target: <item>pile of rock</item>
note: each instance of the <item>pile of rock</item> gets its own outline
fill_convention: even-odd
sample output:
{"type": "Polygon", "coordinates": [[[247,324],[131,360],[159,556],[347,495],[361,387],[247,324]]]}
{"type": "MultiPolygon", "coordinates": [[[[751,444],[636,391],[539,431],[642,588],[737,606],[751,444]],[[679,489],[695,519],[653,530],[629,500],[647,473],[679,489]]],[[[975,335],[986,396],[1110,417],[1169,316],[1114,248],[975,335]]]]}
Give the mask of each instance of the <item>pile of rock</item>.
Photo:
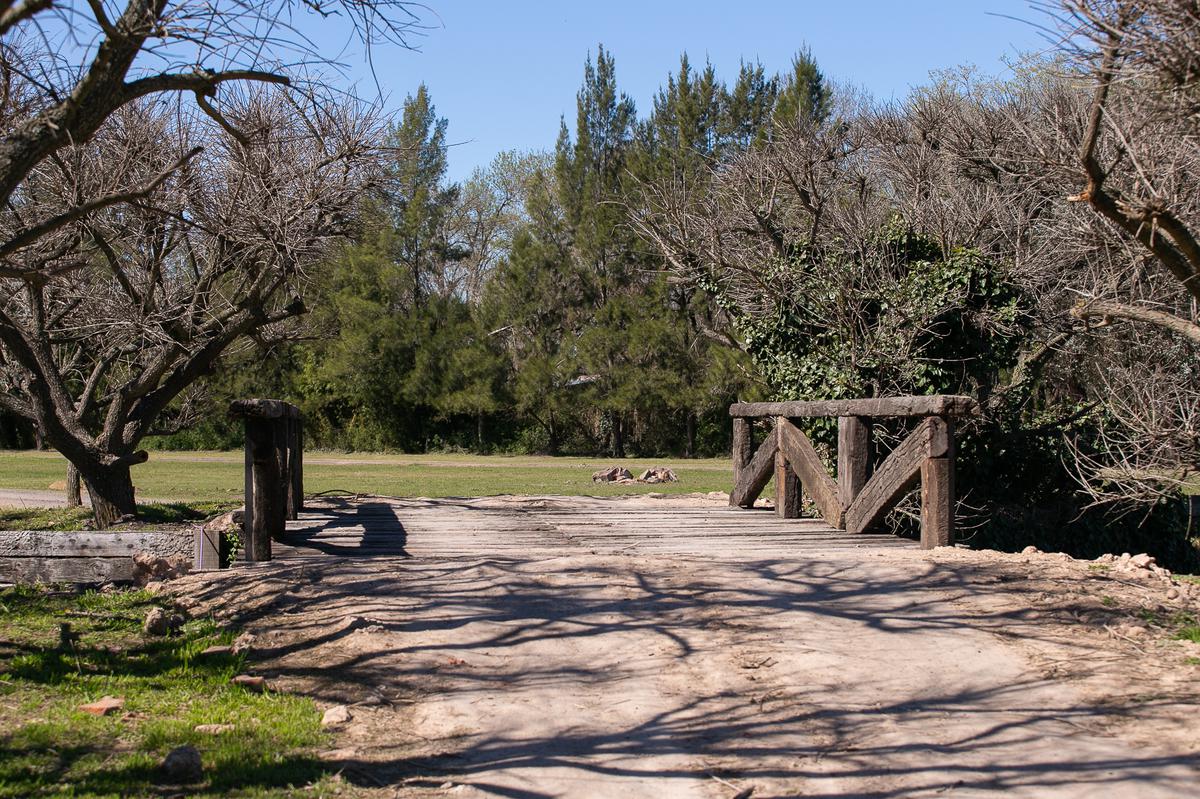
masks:
{"type": "Polygon", "coordinates": [[[1111,564],[1112,572],[1134,576],[1144,575],[1148,573],[1169,580],[1171,576],[1170,571],[1157,565],[1154,557],[1146,553],[1134,555],[1124,553],[1118,557],[1112,554],[1104,554],[1094,560],[1099,563],[1111,564]]]}
{"type": "Polygon", "coordinates": [[[654,467],[643,471],[641,475],[635,479],[630,471],[622,467],[614,466],[594,472],[592,476],[593,482],[606,482],[624,485],[633,484],[654,484],[679,481],[672,469],[664,467],[654,467]]]}

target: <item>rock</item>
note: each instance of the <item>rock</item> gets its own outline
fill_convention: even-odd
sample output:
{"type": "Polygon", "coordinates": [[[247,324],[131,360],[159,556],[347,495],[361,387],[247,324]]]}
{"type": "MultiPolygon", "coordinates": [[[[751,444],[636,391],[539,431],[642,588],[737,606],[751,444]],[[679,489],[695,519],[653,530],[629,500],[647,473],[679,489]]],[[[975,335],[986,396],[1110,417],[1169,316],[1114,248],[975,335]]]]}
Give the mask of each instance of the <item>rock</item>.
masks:
{"type": "Polygon", "coordinates": [[[666,494],[659,492],[650,492],[645,495],[651,499],[662,499],[666,497],[666,494]]]}
{"type": "Polygon", "coordinates": [[[79,706],[79,710],[92,715],[101,716],[106,716],[116,711],[124,706],[124,698],[105,695],[97,701],[79,706]]]}
{"type": "Polygon", "coordinates": [[[169,780],[175,783],[190,783],[199,781],[203,776],[203,767],[200,753],[194,746],[184,745],[171,750],[163,760],[161,768],[169,780]]]}
{"type": "Polygon", "coordinates": [[[199,653],[201,657],[213,657],[229,655],[233,655],[233,647],[225,645],[214,645],[203,650],[199,653]]]}
{"type": "Polygon", "coordinates": [[[215,723],[217,724],[202,724],[194,726],[194,731],[203,734],[218,735],[235,730],[235,725],[229,724],[215,723]]]}
{"type": "Polygon", "coordinates": [[[266,681],[264,677],[255,675],[241,674],[230,679],[232,684],[237,685],[254,692],[262,692],[266,690],[266,681]]]}
{"type": "Polygon", "coordinates": [[[1169,600],[1176,600],[1180,598],[1181,594],[1177,587],[1171,587],[1166,593],[1166,598],[1169,600]]]}
{"type": "Polygon", "coordinates": [[[1095,562],[1100,563],[1111,563],[1116,560],[1116,556],[1110,553],[1106,553],[1099,556],[1095,559],[1095,562]]]}
{"type": "Polygon", "coordinates": [[[244,519],[244,508],[241,508],[219,515],[208,521],[203,526],[204,532],[208,533],[213,532],[217,533],[238,532],[242,530],[244,519]]]}
{"type": "Polygon", "coordinates": [[[614,482],[622,480],[633,480],[633,474],[623,467],[614,466],[594,472],[592,476],[593,482],[614,482]]]}
{"type": "Polygon", "coordinates": [[[1024,548],[1021,552],[1021,554],[1037,554],[1041,551],[1036,547],[1031,545],[1024,548]]]}
{"type": "Polygon", "coordinates": [[[171,631],[171,616],[164,608],[156,607],[150,610],[145,618],[143,625],[143,630],[147,635],[162,636],[167,636],[171,631]]]}
{"type": "Polygon", "coordinates": [[[1141,569],[1149,569],[1155,565],[1155,558],[1146,553],[1141,553],[1130,558],[1129,562],[1131,565],[1141,569]]]}
{"type": "Polygon", "coordinates": [[[144,586],[153,581],[165,581],[187,574],[191,565],[188,558],[181,556],[166,558],[143,552],[138,552],[133,555],[134,570],[133,581],[139,586],[144,586]]]}
{"type": "Polygon", "coordinates": [[[343,705],[338,705],[327,709],[323,715],[321,723],[322,727],[328,727],[340,725],[346,723],[351,720],[352,716],[348,708],[343,705]]]}
{"type": "Polygon", "coordinates": [[[673,470],[665,467],[654,467],[645,471],[638,477],[639,481],[649,483],[654,483],[677,482],[678,479],[673,470]]]}

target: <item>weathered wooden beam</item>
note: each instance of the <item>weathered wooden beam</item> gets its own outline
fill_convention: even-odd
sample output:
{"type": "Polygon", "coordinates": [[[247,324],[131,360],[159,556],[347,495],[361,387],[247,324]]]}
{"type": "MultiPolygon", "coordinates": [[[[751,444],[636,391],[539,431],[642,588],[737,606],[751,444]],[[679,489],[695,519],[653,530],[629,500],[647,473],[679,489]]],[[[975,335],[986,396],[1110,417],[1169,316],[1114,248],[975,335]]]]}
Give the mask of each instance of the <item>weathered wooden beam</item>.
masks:
{"type": "Polygon", "coordinates": [[[103,532],[17,531],[0,531],[0,557],[131,557],[138,552],[145,552],[164,557],[191,554],[190,540],[187,533],[155,531],[103,532]]]}
{"type": "Polygon", "coordinates": [[[862,417],[844,416],[838,418],[837,472],[838,492],[843,508],[847,510],[857,497],[868,480],[871,461],[871,443],[869,422],[862,417]]]}
{"type": "Polygon", "coordinates": [[[221,568],[220,556],[222,532],[215,529],[207,529],[203,525],[196,528],[194,543],[193,569],[197,571],[217,570],[221,568]]]}
{"type": "MultiPolygon", "coordinates": [[[[754,451],[752,421],[742,418],[734,418],[733,423],[732,457],[733,465],[733,483],[735,487],[741,480],[742,473],[751,461],[754,451]]],[[[735,504],[731,493],[731,505],[735,504]]]]}
{"type": "Polygon", "coordinates": [[[22,584],[59,582],[80,583],[99,583],[132,580],[134,571],[132,557],[0,557],[0,581],[22,584]]]}
{"type": "Polygon", "coordinates": [[[787,459],[782,451],[776,451],[775,458],[774,478],[775,482],[775,512],[778,517],[790,519],[800,518],[802,507],[802,491],[801,482],[794,471],[789,467],[787,459]]]}
{"type": "Polygon", "coordinates": [[[921,548],[930,549],[940,546],[952,546],[954,542],[955,512],[955,474],[954,461],[955,453],[952,422],[931,419],[930,422],[942,422],[931,443],[930,454],[921,464],[921,548]]]}
{"type": "Polygon", "coordinates": [[[242,399],[231,402],[229,406],[229,415],[237,417],[268,419],[275,419],[299,416],[299,409],[294,405],[279,400],[263,399],[242,399]]]}
{"type": "Polygon", "coordinates": [[[287,461],[288,493],[287,501],[288,511],[288,518],[294,520],[298,518],[303,509],[303,420],[301,416],[288,417],[287,424],[288,439],[287,446],[287,461]]]}
{"type": "Polygon", "coordinates": [[[779,439],[779,447],[791,468],[798,476],[805,490],[813,500],[823,518],[833,527],[842,528],[844,521],[844,513],[838,493],[838,488],[806,436],[786,418],[779,418],[775,428],[779,439]]]}
{"type": "Polygon", "coordinates": [[[773,430],[766,438],[749,463],[742,471],[730,495],[730,506],[750,508],[772,477],[775,461],[775,453],[778,447],[777,431],[773,430]]]}
{"type": "Polygon", "coordinates": [[[798,418],[824,416],[890,417],[937,416],[950,417],[971,415],[977,411],[978,404],[970,397],[953,395],[934,395],[838,400],[749,403],[735,403],[730,408],[730,415],[736,418],[772,416],[798,418]]]}
{"type": "Polygon", "coordinates": [[[939,427],[944,430],[945,424],[942,420],[931,418],[922,421],[907,438],[888,455],[846,511],[845,528],[849,533],[860,533],[871,529],[878,525],[890,509],[910,490],[915,486],[920,476],[922,463],[931,453],[931,445],[939,427]]]}
{"type": "Polygon", "coordinates": [[[249,485],[244,522],[244,545],[245,559],[250,562],[271,561],[271,538],[283,535],[286,525],[286,487],[283,483],[280,458],[276,446],[275,424],[270,419],[247,417],[246,424],[247,459],[250,467],[249,485]]]}

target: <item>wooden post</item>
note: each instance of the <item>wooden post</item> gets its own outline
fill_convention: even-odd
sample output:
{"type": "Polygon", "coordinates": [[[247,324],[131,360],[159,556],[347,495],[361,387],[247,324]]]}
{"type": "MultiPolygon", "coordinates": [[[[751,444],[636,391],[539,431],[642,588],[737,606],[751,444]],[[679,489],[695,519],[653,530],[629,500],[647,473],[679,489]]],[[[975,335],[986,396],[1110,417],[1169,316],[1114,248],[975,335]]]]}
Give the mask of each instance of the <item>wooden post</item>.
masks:
{"type": "Polygon", "coordinates": [[[781,518],[797,518],[801,517],[802,499],[802,483],[789,464],[782,450],[775,453],[775,468],[774,472],[775,488],[775,514],[781,518]]]}
{"type": "Polygon", "coordinates": [[[288,437],[288,518],[295,520],[303,510],[303,421],[301,415],[297,413],[287,418],[289,436],[288,437]]]}
{"type": "Polygon", "coordinates": [[[252,562],[271,561],[271,538],[283,534],[285,525],[285,489],[282,482],[281,461],[276,442],[278,425],[274,419],[246,418],[247,459],[250,464],[250,491],[247,500],[244,525],[245,533],[245,560],[252,562]]]}
{"type": "MultiPolygon", "coordinates": [[[[735,487],[740,484],[743,471],[753,458],[754,450],[752,421],[746,418],[734,417],[733,422],[733,431],[732,454],[734,477],[733,483],[735,487]]],[[[731,505],[735,505],[733,498],[735,492],[731,492],[731,505]]]]}
{"type": "Polygon", "coordinates": [[[861,417],[846,416],[838,418],[837,471],[839,498],[843,509],[848,509],[867,483],[869,473],[871,449],[869,420],[861,417]]]}
{"type": "Polygon", "coordinates": [[[954,521],[955,505],[954,466],[955,448],[952,422],[947,418],[935,417],[930,419],[934,424],[934,432],[930,439],[928,454],[921,464],[921,548],[930,549],[939,546],[951,546],[954,542],[954,521]]]}
{"type": "Polygon", "coordinates": [[[213,529],[206,530],[202,525],[196,529],[194,544],[194,555],[193,570],[198,571],[216,570],[220,568],[220,556],[221,532],[213,529]]]}

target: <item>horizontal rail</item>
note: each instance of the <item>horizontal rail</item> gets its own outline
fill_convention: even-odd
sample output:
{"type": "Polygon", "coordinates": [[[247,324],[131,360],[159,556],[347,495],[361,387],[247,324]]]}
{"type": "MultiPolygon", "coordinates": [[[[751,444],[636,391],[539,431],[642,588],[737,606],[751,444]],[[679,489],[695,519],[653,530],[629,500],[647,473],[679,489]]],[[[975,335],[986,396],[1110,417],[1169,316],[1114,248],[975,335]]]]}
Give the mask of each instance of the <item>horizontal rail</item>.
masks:
{"type": "Polygon", "coordinates": [[[970,397],[955,395],[934,395],[857,399],[750,403],[736,403],[730,406],[730,415],[735,418],[772,417],[800,418],[805,417],[915,417],[932,416],[955,417],[969,416],[977,412],[978,404],[970,397]]]}
{"type": "Polygon", "coordinates": [[[230,416],[263,419],[299,418],[301,412],[297,406],[279,400],[261,399],[245,399],[232,401],[229,406],[230,416]]]}

